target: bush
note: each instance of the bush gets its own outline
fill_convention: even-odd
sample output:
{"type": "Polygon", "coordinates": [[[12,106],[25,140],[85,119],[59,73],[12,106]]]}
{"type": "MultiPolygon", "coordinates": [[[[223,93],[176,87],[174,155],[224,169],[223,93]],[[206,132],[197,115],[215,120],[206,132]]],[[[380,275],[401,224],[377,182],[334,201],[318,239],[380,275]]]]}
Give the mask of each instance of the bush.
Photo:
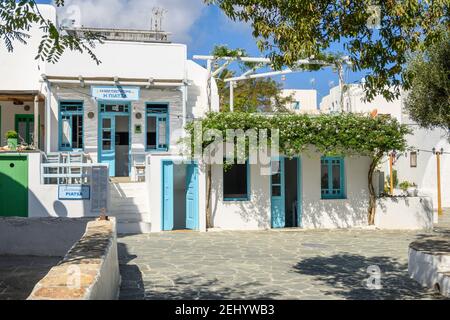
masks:
{"type": "Polygon", "coordinates": [[[7,131],[5,135],[6,139],[18,139],[18,133],[16,131],[10,130],[11,131],[7,131]]]}

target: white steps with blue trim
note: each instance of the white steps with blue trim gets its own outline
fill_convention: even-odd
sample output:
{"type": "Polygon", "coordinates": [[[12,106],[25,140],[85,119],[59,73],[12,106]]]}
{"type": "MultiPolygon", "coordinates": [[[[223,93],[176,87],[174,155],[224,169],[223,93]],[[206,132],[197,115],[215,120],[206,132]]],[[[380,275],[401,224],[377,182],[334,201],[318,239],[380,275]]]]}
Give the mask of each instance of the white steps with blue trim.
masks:
{"type": "Polygon", "coordinates": [[[117,229],[119,234],[143,234],[151,232],[151,227],[149,207],[148,202],[147,185],[144,183],[111,183],[111,194],[109,215],[117,218],[117,229]]]}

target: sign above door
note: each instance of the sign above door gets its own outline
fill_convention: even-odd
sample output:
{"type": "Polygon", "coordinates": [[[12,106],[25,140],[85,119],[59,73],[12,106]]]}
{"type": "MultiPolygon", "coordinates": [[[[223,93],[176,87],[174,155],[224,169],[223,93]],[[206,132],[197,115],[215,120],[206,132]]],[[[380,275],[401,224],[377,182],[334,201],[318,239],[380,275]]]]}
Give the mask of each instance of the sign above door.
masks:
{"type": "Polygon", "coordinates": [[[133,87],[111,86],[92,86],[91,91],[92,97],[96,98],[100,100],[121,101],[138,101],[140,98],[140,87],[133,87]]]}

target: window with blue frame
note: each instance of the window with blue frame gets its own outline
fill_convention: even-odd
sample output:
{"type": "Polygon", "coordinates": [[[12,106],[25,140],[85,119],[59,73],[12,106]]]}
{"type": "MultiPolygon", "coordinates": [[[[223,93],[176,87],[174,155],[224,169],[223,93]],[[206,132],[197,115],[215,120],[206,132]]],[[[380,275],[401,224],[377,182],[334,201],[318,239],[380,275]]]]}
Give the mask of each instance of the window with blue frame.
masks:
{"type": "Polygon", "coordinates": [[[150,151],[154,150],[157,151],[167,151],[169,148],[170,135],[169,130],[169,125],[168,104],[148,104],[146,107],[146,149],[150,151]]]}
{"type": "Polygon", "coordinates": [[[341,157],[323,157],[321,160],[321,189],[322,199],[341,199],[345,198],[345,188],[344,165],[344,159],[341,157]]]}
{"type": "Polygon", "coordinates": [[[84,147],[84,141],[83,134],[84,136],[83,109],[83,103],[81,102],[65,101],[60,103],[59,135],[59,146],[60,150],[65,151],[82,150],[84,147]]]}
{"type": "Polygon", "coordinates": [[[249,200],[249,164],[247,160],[246,164],[235,164],[229,165],[223,169],[223,179],[224,201],[244,201],[249,200]]]}
{"type": "Polygon", "coordinates": [[[301,109],[301,105],[300,101],[294,101],[292,105],[294,110],[299,110],[301,109]]]}

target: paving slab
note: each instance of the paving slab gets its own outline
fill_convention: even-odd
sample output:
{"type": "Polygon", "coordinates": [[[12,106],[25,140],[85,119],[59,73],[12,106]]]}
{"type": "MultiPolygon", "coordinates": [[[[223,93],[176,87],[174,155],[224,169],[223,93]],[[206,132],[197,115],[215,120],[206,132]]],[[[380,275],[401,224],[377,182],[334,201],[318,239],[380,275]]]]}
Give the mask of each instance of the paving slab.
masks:
{"type": "MultiPolygon", "coordinates": [[[[355,299],[359,300],[374,299],[443,299],[439,295],[422,287],[408,276],[408,249],[411,242],[438,236],[446,238],[450,236],[449,230],[444,224],[436,226],[435,232],[416,232],[367,230],[305,231],[301,230],[285,232],[279,231],[188,233],[165,233],[119,237],[119,257],[123,282],[120,299],[285,299],[355,299]]],[[[446,209],[446,215],[450,215],[450,211],[446,209]]]]}

